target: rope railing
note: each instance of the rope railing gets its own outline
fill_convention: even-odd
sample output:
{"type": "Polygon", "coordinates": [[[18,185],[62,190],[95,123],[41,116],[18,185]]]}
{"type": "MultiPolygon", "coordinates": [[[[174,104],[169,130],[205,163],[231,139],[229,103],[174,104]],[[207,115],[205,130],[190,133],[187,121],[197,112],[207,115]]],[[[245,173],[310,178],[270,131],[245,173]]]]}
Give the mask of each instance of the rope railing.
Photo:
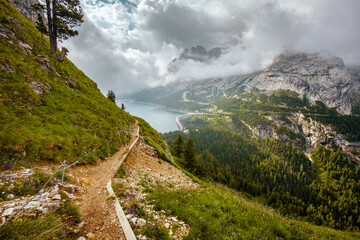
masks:
{"type": "MultiPolygon", "coordinates": [[[[13,214],[2,224],[1,223],[0,229],[3,227],[13,218],[31,202],[35,197],[39,195],[39,200],[38,198],[39,202],[42,194],[43,194],[44,190],[47,185],[59,170],[62,168],[62,183],[63,183],[66,169],[73,166],[78,163],[85,157],[93,152],[97,149],[104,145],[107,142],[105,142],[94,148],[89,152],[85,154],[78,159],[74,162],[68,166],[66,166],[66,161],[64,160],[61,164],[59,168],[57,169],[56,170],[42,187],[38,192],[34,195],[17,211],[13,214]]],[[[137,134],[138,135],[139,133],[139,129],[138,127],[137,134]]],[[[118,133],[116,133],[111,137],[113,137],[118,133]]]]}
{"type": "Polygon", "coordinates": [[[25,203],[21,208],[7,219],[0,227],[0,229],[4,226],[14,217],[23,209],[38,195],[40,194],[40,196],[39,201],[40,199],[44,189],[46,186],[55,175],[58,171],[60,168],[61,170],[61,166],[60,166],[47,181],[40,190],[25,203]]]}

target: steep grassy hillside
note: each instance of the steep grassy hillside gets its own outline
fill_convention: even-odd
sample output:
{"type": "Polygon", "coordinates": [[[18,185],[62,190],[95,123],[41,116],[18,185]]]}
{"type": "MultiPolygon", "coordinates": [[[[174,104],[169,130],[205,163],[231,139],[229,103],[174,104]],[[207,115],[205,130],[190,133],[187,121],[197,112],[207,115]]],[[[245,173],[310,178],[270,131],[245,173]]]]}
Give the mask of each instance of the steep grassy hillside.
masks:
{"type": "Polygon", "coordinates": [[[171,190],[159,187],[146,189],[149,194],[147,200],[154,204],[154,209],[158,211],[164,210],[166,215],[176,216],[191,226],[190,233],[183,239],[271,239],[291,239],[295,240],[316,239],[327,239],[331,240],[346,239],[359,239],[360,235],[358,232],[347,232],[314,225],[282,216],[277,211],[251,200],[237,192],[217,184],[205,183],[200,189],[194,190],[171,190]]]}
{"type": "Polygon", "coordinates": [[[62,62],[57,62],[49,50],[49,42],[46,37],[42,43],[41,35],[33,25],[19,13],[5,0],[0,0],[0,105],[0,163],[14,165],[21,160],[32,161],[39,160],[60,161],[64,160],[72,161],[89,152],[100,145],[98,149],[85,157],[83,161],[90,162],[110,155],[122,144],[129,140],[128,128],[135,121],[130,115],[119,108],[104,96],[98,89],[96,84],[67,59],[62,62]]]}

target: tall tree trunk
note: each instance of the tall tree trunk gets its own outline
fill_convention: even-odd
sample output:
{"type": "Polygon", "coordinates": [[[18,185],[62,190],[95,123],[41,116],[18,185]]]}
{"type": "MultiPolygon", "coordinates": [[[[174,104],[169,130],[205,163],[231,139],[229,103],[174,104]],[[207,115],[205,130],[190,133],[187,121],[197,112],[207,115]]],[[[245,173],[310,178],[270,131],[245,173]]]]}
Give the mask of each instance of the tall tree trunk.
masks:
{"type": "Polygon", "coordinates": [[[53,32],[50,36],[50,48],[53,53],[55,56],[56,58],[57,54],[56,56],[57,45],[57,41],[56,36],[53,32]]]}
{"type": "Polygon", "coordinates": [[[54,52],[53,41],[53,27],[52,8],[52,4],[51,0],[46,0],[46,11],[47,15],[48,29],[50,41],[50,49],[53,53],[55,52],[56,54],[56,47],[54,52]]]}
{"type": "Polygon", "coordinates": [[[57,0],[52,0],[52,34],[50,36],[50,43],[51,49],[55,56],[56,58],[57,44],[57,33],[56,20],[57,22],[56,15],[56,8],[57,0]]]}
{"type": "Polygon", "coordinates": [[[46,8],[48,25],[48,29],[50,41],[50,49],[56,57],[57,43],[57,38],[56,25],[55,23],[56,19],[55,8],[57,0],[46,0],[46,8]]]}

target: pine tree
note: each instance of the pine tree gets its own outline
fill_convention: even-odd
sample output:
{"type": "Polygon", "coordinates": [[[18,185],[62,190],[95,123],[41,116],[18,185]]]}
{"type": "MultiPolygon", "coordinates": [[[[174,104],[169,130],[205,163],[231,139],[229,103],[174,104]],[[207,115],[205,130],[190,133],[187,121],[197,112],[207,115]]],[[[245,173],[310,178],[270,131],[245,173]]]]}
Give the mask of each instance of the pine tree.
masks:
{"type": "Polygon", "coordinates": [[[185,167],[191,172],[195,172],[196,170],[197,164],[196,147],[193,140],[191,138],[186,141],[185,146],[183,157],[185,163],[185,167]]]}
{"type": "Polygon", "coordinates": [[[121,109],[124,110],[126,109],[125,105],[122,103],[121,105],[121,109]]]}
{"type": "Polygon", "coordinates": [[[43,36],[44,34],[48,34],[47,28],[46,27],[43,21],[43,19],[41,15],[42,14],[38,14],[38,18],[36,22],[36,27],[39,31],[41,33],[42,39],[42,45],[43,43],[43,36]]]}
{"type": "Polygon", "coordinates": [[[115,103],[116,99],[116,97],[113,91],[111,90],[109,90],[107,94],[107,98],[111,100],[111,101],[115,103]]]}
{"type": "Polygon", "coordinates": [[[80,0],[45,0],[45,7],[40,4],[34,4],[32,9],[36,8],[39,10],[45,9],[47,20],[48,31],[50,40],[50,48],[56,57],[57,45],[57,40],[65,40],[71,37],[78,35],[78,31],[72,29],[75,27],[80,26],[83,21],[83,14],[82,9],[80,5],[80,0]]]}
{"type": "Polygon", "coordinates": [[[183,138],[181,134],[178,134],[177,138],[174,141],[172,151],[174,156],[175,156],[179,158],[181,158],[184,151],[184,143],[183,138]]]}

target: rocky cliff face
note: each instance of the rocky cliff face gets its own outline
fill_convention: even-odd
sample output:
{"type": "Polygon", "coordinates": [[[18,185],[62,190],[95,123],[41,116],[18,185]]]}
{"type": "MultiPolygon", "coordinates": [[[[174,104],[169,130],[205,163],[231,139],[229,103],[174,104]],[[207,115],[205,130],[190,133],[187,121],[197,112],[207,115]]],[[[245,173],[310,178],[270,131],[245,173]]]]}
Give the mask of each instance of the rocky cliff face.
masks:
{"type": "Polygon", "coordinates": [[[306,142],[306,147],[308,152],[312,152],[318,144],[326,144],[333,140],[336,133],[330,126],[326,126],[318,122],[311,119],[306,119],[302,113],[295,113],[291,118],[292,126],[291,124],[290,129],[301,134],[305,136],[306,142]]]}
{"type": "Polygon", "coordinates": [[[188,49],[185,49],[178,58],[173,59],[173,61],[169,64],[168,68],[170,72],[176,72],[179,70],[179,66],[184,62],[182,61],[191,60],[201,62],[209,62],[212,60],[220,57],[222,53],[222,49],[220,48],[214,48],[208,51],[202,46],[195,46],[197,47],[192,47],[188,49]]]}
{"type": "Polygon", "coordinates": [[[29,19],[30,19],[33,24],[36,22],[37,17],[37,13],[33,11],[31,5],[38,3],[40,2],[37,0],[8,0],[8,2],[14,6],[22,15],[29,19]]]}
{"type": "Polygon", "coordinates": [[[349,159],[358,164],[360,164],[360,142],[348,142],[342,134],[338,134],[330,125],[323,124],[310,118],[306,118],[303,113],[294,113],[290,116],[288,116],[291,123],[285,123],[275,117],[267,117],[271,122],[271,124],[265,125],[260,125],[256,127],[252,127],[243,120],[241,120],[243,124],[245,124],[251,132],[253,137],[268,138],[272,138],[284,140],[291,142],[298,148],[309,156],[316,149],[318,145],[327,145],[333,142],[342,149],[349,159]],[[305,142],[303,144],[296,139],[290,139],[285,135],[276,133],[276,127],[285,127],[296,133],[301,134],[305,138],[305,142]]]}
{"type": "Polygon", "coordinates": [[[282,54],[274,60],[273,64],[253,78],[248,79],[245,83],[252,87],[258,88],[262,90],[270,91],[280,89],[288,89],[302,95],[306,94],[310,101],[314,102],[321,99],[328,107],[336,107],[340,113],[351,114],[351,103],[350,99],[353,86],[353,80],[351,75],[345,67],[341,58],[321,53],[309,54],[289,52],[291,51],[282,54]]]}
{"type": "Polygon", "coordinates": [[[197,46],[189,49],[185,49],[185,50],[180,56],[180,60],[183,59],[191,59],[197,61],[205,62],[211,59],[220,57],[222,52],[220,48],[214,48],[208,51],[202,46],[197,46]]]}
{"type": "MultiPolygon", "coordinates": [[[[307,98],[313,103],[318,100],[322,101],[329,107],[335,107],[341,114],[350,114],[353,107],[357,104],[356,108],[360,110],[360,69],[347,69],[344,64],[341,58],[323,53],[308,54],[291,51],[287,51],[277,57],[269,67],[261,71],[246,75],[242,75],[228,77],[187,82],[176,82],[164,87],[148,90],[129,97],[136,100],[137,96],[141,96],[141,101],[147,101],[152,102],[156,98],[156,103],[167,105],[168,101],[168,93],[171,93],[173,101],[182,101],[183,92],[187,92],[187,100],[204,103],[212,101],[219,98],[238,97],[245,91],[250,91],[255,88],[268,92],[280,89],[287,89],[299,93],[301,97],[306,94],[307,98]]],[[[197,53],[210,54],[204,49],[198,48],[183,54],[183,58],[192,56],[197,53]]],[[[169,65],[169,69],[173,71],[178,71],[177,65],[183,60],[176,59],[169,65]]]]}

